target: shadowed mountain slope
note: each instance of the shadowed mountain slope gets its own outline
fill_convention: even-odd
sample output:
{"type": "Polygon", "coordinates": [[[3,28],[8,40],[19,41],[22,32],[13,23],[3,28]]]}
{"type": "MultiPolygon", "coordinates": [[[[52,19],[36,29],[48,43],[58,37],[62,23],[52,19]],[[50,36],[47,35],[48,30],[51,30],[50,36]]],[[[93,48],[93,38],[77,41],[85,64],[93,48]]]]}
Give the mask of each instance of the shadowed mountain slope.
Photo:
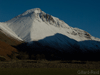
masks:
{"type": "Polygon", "coordinates": [[[79,41],[79,42],[64,35],[59,33],[56,34],[52,36],[49,36],[45,38],[38,41],[29,42],[28,46],[29,45],[32,45],[33,43],[34,47],[40,47],[40,45],[44,46],[48,46],[56,49],[60,51],[63,51],[72,52],[72,50],[79,50],[79,49],[84,52],[86,50],[84,49],[92,51],[93,49],[93,51],[98,50],[100,50],[100,42],[99,41],[89,40],[83,41],[79,41]],[[38,44],[35,43],[38,42],[38,44]]]}
{"type": "MultiPolygon", "coordinates": [[[[71,39],[68,37],[64,35],[58,33],[52,36],[47,37],[38,41],[34,41],[27,43],[23,43],[19,45],[16,47],[14,48],[16,48],[20,51],[22,52],[26,52],[29,56],[29,59],[37,59],[36,57],[38,56],[43,57],[41,56],[45,56],[45,59],[50,60],[91,60],[95,61],[96,60],[100,60],[98,57],[100,56],[100,42],[96,41],[98,42],[94,41],[90,41],[90,40],[78,42],[73,39],[71,39]],[[95,44],[93,46],[92,44],[93,49],[91,49],[91,43],[95,44]],[[88,43],[89,46],[87,48],[87,45],[85,46],[85,43],[88,43]],[[59,38],[61,39],[63,40],[59,40],[59,38]],[[84,44],[80,44],[80,43],[84,43],[84,44]],[[32,57],[33,55],[34,57],[34,58],[32,57]]],[[[21,56],[20,57],[21,59],[21,56]]]]}

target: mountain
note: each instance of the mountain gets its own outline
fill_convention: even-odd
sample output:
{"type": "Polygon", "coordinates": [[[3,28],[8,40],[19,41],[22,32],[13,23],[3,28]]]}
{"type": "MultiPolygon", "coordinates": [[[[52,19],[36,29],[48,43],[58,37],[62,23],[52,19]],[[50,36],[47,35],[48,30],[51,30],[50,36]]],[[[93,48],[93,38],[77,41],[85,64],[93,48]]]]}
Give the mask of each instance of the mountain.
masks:
{"type": "Polygon", "coordinates": [[[28,56],[25,54],[28,54],[29,58],[31,58],[32,59],[35,54],[36,59],[37,54],[44,54],[46,58],[50,60],[53,59],[75,59],[92,59],[93,57],[93,60],[98,57],[100,56],[100,39],[98,38],[93,37],[92,35],[87,32],[83,30],[78,28],[74,28],[70,26],[63,21],[58,18],[48,14],[43,11],[39,8],[34,8],[36,9],[31,9],[15,17],[8,21],[4,22],[0,22],[0,55],[5,57],[8,58],[14,55],[15,55],[13,52],[17,52],[19,53],[18,56],[15,57],[18,58],[23,58],[28,56]]]}
{"type": "Polygon", "coordinates": [[[89,40],[95,40],[100,41],[100,39],[95,38],[92,36],[87,32],[83,30],[76,28],[71,27],[63,21],[59,19],[48,14],[47,14],[40,9],[38,8],[34,8],[36,9],[32,9],[28,10],[22,14],[21,14],[10,20],[6,22],[5,22],[8,27],[17,34],[17,36],[24,40],[28,42],[32,41],[36,40],[34,41],[39,40],[45,38],[45,37],[55,35],[56,33],[60,33],[65,35],[68,36],[68,37],[78,41],[89,40]]]}
{"type": "MultiPolygon", "coordinates": [[[[34,45],[36,48],[36,42],[39,42],[37,43],[42,45],[40,46],[48,46],[52,47],[61,51],[65,50],[66,52],[66,50],[70,52],[72,51],[70,50],[74,50],[79,49],[83,51],[88,50],[100,50],[100,41],[99,43],[100,39],[98,38],[96,38],[91,35],[87,32],[78,28],[74,28],[70,26],[63,21],[58,18],[55,17],[51,15],[47,14],[39,8],[34,8],[36,9],[32,9],[28,10],[25,12],[21,14],[6,22],[4,22],[0,23],[1,30],[2,30],[11,36],[17,39],[18,40],[28,42],[28,45],[34,45]]],[[[38,48],[38,45],[37,46],[38,48]]]]}

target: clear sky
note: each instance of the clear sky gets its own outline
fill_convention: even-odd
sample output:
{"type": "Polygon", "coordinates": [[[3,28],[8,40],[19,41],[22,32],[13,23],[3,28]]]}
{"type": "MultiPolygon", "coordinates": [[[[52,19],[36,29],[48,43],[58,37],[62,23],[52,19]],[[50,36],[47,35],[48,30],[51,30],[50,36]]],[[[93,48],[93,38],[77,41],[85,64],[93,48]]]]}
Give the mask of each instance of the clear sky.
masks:
{"type": "Polygon", "coordinates": [[[27,10],[30,9],[35,8],[39,8],[43,11],[53,16],[57,17],[65,22],[70,26],[75,27],[77,27],[84,30],[88,32],[92,35],[96,37],[100,38],[100,0],[0,0],[0,22],[4,22],[9,20],[20,14],[21,14],[27,10]]]}

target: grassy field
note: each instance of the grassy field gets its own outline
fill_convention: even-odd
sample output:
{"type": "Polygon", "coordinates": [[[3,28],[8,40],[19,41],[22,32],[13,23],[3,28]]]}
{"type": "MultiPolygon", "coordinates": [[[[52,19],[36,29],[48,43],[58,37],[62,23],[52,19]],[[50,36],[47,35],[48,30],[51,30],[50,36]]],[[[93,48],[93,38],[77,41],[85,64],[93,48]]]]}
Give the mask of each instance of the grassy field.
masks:
{"type": "Polygon", "coordinates": [[[18,61],[13,60],[12,61],[0,62],[0,75],[84,75],[84,74],[78,74],[80,70],[81,71],[84,71],[85,74],[86,71],[86,74],[85,75],[97,75],[100,73],[91,73],[87,74],[87,71],[91,71],[92,70],[94,72],[100,71],[100,61],[80,61],[76,60],[66,61],[56,61],[58,60],[54,61],[40,60],[16,60],[18,61]]]}
{"type": "Polygon", "coordinates": [[[41,60],[19,60],[15,61],[17,60],[13,60],[11,61],[10,61],[6,62],[8,61],[4,62],[0,62],[0,68],[67,68],[72,69],[73,68],[78,69],[82,68],[83,69],[100,69],[100,61],[80,61],[76,60],[62,61],[58,60],[57,62],[57,60],[55,61],[41,60]]]}

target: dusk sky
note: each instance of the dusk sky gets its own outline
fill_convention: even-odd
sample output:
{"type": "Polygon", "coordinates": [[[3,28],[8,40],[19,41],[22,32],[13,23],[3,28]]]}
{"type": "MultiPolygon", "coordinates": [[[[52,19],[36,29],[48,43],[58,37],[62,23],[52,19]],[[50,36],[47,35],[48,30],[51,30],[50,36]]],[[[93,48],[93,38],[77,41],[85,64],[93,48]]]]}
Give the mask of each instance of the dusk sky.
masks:
{"type": "Polygon", "coordinates": [[[9,20],[20,14],[21,14],[27,10],[34,8],[39,8],[46,13],[51,15],[57,17],[67,23],[68,25],[72,27],[76,27],[84,30],[88,32],[92,35],[96,37],[100,38],[100,0],[0,0],[0,22],[4,22],[9,20]]]}

